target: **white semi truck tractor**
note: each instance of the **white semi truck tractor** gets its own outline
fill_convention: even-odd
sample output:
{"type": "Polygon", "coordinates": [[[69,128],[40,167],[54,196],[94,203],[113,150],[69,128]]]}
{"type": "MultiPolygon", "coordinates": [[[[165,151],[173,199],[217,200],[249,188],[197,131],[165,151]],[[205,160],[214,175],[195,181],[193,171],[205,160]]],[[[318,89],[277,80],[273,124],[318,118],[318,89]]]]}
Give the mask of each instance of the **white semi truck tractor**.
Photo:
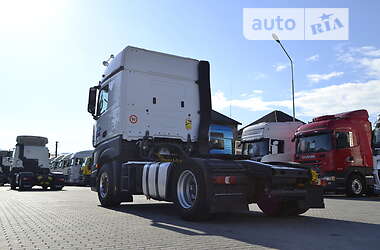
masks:
{"type": "Polygon", "coordinates": [[[375,180],[374,188],[374,192],[378,194],[380,194],[380,114],[374,126],[373,135],[372,147],[373,153],[373,162],[374,160],[373,168],[373,172],[375,180]]]}
{"type": "Polygon", "coordinates": [[[16,189],[18,187],[20,191],[30,189],[34,186],[40,186],[45,190],[49,188],[53,190],[62,190],[64,183],[64,178],[62,174],[58,173],[50,172],[49,163],[49,153],[46,145],[48,142],[48,138],[37,136],[19,136],[15,139],[17,143],[14,151],[13,160],[10,172],[9,180],[12,190],[16,189]]]}
{"type": "Polygon", "coordinates": [[[209,131],[211,114],[210,69],[208,62],[130,47],[126,47],[114,59],[103,62],[107,67],[99,83],[89,90],[88,110],[93,116],[95,123],[93,132],[94,160],[91,177],[91,189],[97,192],[100,203],[105,207],[117,206],[122,202],[133,202],[133,195],[142,195],[156,200],[174,202],[182,218],[190,220],[206,219],[211,213],[240,210],[248,210],[248,204],[256,202],[267,215],[295,215],[303,213],[310,208],[324,208],[322,190],[312,184],[312,175],[309,169],[265,164],[246,159],[236,159],[231,155],[209,155],[209,131]]]}
{"type": "Polygon", "coordinates": [[[81,168],[86,158],[92,156],[93,150],[85,150],[87,151],[83,151],[77,152],[72,154],[70,158],[67,174],[68,175],[67,179],[67,183],[73,185],[83,185],[84,183],[83,172],[82,174],[81,168]]]}
{"type": "Polygon", "coordinates": [[[296,131],[303,123],[295,121],[296,122],[264,122],[244,128],[241,139],[242,147],[242,153],[254,160],[264,162],[293,162],[295,153],[295,142],[292,140],[296,131]]]}

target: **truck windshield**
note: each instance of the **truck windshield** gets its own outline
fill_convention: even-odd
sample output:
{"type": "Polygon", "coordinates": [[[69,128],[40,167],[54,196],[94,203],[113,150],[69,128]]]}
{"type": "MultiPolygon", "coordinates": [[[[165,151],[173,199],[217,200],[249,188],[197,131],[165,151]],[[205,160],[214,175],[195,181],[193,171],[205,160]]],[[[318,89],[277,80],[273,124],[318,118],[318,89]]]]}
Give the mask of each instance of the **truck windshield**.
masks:
{"type": "Polygon", "coordinates": [[[330,133],[324,133],[326,134],[322,134],[307,136],[305,136],[298,138],[297,147],[297,153],[304,153],[323,152],[330,151],[332,148],[331,135],[330,133]]]}
{"type": "Polygon", "coordinates": [[[269,140],[267,139],[263,139],[263,140],[251,142],[247,142],[243,144],[243,155],[248,155],[252,157],[261,157],[266,155],[269,154],[269,140]]]}

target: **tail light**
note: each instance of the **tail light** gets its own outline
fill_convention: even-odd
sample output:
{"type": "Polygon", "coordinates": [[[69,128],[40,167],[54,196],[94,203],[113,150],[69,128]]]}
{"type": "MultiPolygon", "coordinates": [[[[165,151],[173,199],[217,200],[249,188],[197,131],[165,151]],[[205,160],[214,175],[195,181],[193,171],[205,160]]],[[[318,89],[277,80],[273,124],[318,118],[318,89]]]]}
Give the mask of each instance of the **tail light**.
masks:
{"type": "Polygon", "coordinates": [[[233,184],[237,184],[237,177],[235,176],[214,176],[213,179],[213,183],[216,184],[224,184],[228,185],[233,184]]]}

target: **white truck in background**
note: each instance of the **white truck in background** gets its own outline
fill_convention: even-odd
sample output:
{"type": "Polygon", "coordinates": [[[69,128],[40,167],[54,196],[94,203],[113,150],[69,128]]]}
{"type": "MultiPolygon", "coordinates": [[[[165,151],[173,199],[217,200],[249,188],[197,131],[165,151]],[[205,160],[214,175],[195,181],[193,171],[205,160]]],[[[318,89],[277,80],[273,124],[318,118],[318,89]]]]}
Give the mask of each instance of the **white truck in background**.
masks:
{"type": "Polygon", "coordinates": [[[34,186],[40,186],[45,190],[50,187],[51,190],[61,190],[64,185],[64,179],[62,174],[50,172],[49,163],[49,152],[46,146],[48,139],[44,137],[36,136],[17,136],[16,141],[17,142],[13,156],[13,162],[10,171],[9,180],[11,187],[13,190],[18,187],[20,191],[30,189],[34,186]]]}
{"type": "Polygon", "coordinates": [[[380,194],[380,114],[374,126],[373,135],[372,145],[373,157],[373,162],[374,160],[373,167],[373,172],[375,180],[374,188],[374,192],[378,194],[380,194]]]}
{"type": "Polygon", "coordinates": [[[69,179],[69,167],[71,159],[72,153],[68,153],[70,154],[65,154],[60,160],[58,166],[57,171],[61,172],[64,176],[65,180],[65,183],[67,183],[69,182],[68,177],[69,179]]]}
{"type": "Polygon", "coordinates": [[[91,189],[97,192],[100,203],[105,207],[119,206],[121,202],[133,202],[133,195],[144,195],[149,199],[173,202],[184,219],[205,219],[212,213],[239,210],[248,210],[248,204],[255,203],[268,215],[296,215],[304,213],[310,208],[324,208],[322,189],[312,184],[311,170],[300,167],[292,167],[286,164],[275,166],[245,159],[240,159],[232,155],[210,155],[209,132],[211,113],[210,67],[209,62],[176,56],[132,47],[127,47],[112,60],[102,63],[107,67],[98,84],[89,89],[88,109],[95,121],[93,137],[94,161],[91,173],[91,189]]]}
{"type": "Polygon", "coordinates": [[[59,171],[59,165],[61,160],[65,155],[66,154],[61,154],[63,155],[60,155],[56,157],[50,161],[50,167],[51,171],[59,171]]]}
{"type": "Polygon", "coordinates": [[[10,172],[10,168],[12,164],[12,151],[0,150],[0,186],[5,185],[3,184],[8,183],[9,174],[10,172]]]}
{"type": "Polygon", "coordinates": [[[303,123],[295,121],[296,122],[265,122],[249,126],[243,130],[241,139],[242,149],[242,154],[248,156],[255,161],[268,162],[293,162],[295,153],[295,144],[292,140],[296,131],[303,123]]]}
{"type": "Polygon", "coordinates": [[[70,158],[69,163],[67,170],[67,182],[72,185],[82,185],[84,184],[84,180],[83,175],[81,169],[82,165],[85,161],[86,158],[92,156],[93,152],[93,150],[87,150],[85,151],[80,151],[72,154],[70,158]]]}

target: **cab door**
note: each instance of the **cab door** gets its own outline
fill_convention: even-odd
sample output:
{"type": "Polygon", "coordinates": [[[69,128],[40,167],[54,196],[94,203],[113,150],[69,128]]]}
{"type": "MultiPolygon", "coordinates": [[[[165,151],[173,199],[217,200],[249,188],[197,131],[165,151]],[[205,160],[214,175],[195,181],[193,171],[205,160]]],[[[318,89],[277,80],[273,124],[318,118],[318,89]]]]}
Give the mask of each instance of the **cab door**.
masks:
{"type": "Polygon", "coordinates": [[[336,153],[334,159],[335,165],[337,171],[343,171],[350,167],[356,166],[361,164],[362,160],[360,152],[358,147],[357,138],[353,132],[348,130],[337,130],[334,134],[334,141],[336,153]]]}

